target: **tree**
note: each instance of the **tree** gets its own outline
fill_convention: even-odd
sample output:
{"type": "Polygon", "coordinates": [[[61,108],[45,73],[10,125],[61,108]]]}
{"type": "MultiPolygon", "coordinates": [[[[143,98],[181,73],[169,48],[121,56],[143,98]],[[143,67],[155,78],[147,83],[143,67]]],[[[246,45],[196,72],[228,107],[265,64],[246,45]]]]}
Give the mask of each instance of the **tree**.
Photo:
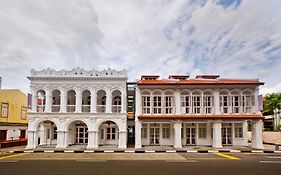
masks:
{"type": "Polygon", "coordinates": [[[270,93],[272,94],[267,94],[264,98],[263,106],[263,111],[262,111],[264,115],[272,115],[274,114],[274,110],[277,109],[281,110],[281,93],[270,93]]]}

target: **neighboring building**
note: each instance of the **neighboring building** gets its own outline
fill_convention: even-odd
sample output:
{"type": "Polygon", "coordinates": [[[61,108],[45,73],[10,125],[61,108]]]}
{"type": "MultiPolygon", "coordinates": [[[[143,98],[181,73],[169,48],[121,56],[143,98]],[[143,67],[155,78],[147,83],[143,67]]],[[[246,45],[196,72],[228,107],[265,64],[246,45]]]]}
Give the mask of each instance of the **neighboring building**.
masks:
{"type": "Polygon", "coordinates": [[[134,145],[135,141],[135,90],[136,82],[128,82],[127,85],[127,116],[128,134],[128,144],[130,145],[134,145]]]}
{"type": "Polygon", "coordinates": [[[0,120],[0,141],[7,140],[16,140],[21,139],[26,137],[27,123],[28,123],[27,118],[27,97],[24,93],[17,89],[1,89],[0,92],[0,105],[1,105],[0,109],[1,113],[0,120]]]}
{"type": "Polygon", "coordinates": [[[57,71],[49,69],[41,71],[31,70],[31,76],[27,78],[31,81],[32,105],[32,112],[29,113],[28,142],[27,149],[32,149],[39,145],[53,145],[59,148],[65,148],[71,145],[87,145],[87,148],[97,148],[100,146],[112,146],[120,148],[126,148],[127,136],[126,88],[127,74],[125,70],[121,71],[117,71],[109,69],[101,71],[91,70],[93,71],[87,71],[77,68],[70,71],[65,70],[57,71]]]}
{"type": "Polygon", "coordinates": [[[258,108],[258,100],[259,86],[265,84],[257,80],[229,79],[222,79],[215,75],[201,75],[192,80],[187,76],[169,76],[169,79],[160,80],[158,76],[144,76],[137,82],[136,91],[135,134],[135,147],[140,148],[147,145],[159,145],[172,146],[176,148],[187,146],[206,145],[221,148],[224,146],[248,146],[247,132],[248,128],[248,122],[250,122],[252,127],[252,141],[251,146],[254,148],[263,148],[262,139],[262,116],[258,108]]]}

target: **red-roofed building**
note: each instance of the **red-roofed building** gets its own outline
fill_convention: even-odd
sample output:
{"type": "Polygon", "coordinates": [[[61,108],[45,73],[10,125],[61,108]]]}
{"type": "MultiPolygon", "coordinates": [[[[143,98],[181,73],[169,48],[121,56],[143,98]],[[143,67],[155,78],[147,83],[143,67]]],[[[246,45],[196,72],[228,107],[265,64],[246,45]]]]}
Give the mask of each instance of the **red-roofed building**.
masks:
{"type": "Polygon", "coordinates": [[[263,148],[262,141],[262,116],[258,108],[258,100],[259,86],[265,84],[257,79],[221,79],[219,75],[199,75],[194,79],[190,79],[189,76],[177,75],[172,75],[167,79],[159,79],[159,76],[152,75],[152,76],[147,75],[142,77],[137,83],[136,91],[135,118],[135,147],[139,148],[143,146],[158,145],[172,146],[176,148],[193,145],[206,145],[218,148],[225,146],[248,146],[247,134],[249,121],[252,126],[252,142],[251,146],[255,148],[263,148]]]}

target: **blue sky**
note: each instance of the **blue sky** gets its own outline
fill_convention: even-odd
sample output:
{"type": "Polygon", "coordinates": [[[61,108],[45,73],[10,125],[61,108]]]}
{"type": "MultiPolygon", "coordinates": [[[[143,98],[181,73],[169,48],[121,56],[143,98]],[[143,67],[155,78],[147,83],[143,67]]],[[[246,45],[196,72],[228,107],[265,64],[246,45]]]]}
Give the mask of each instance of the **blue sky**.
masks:
{"type": "Polygon", "coordinates": [[[25,92],[29,92],[29,83],[26,77],[30,74],[32,68],[39,70],[49,67],[56,69],[71,69],[78,66],[88,70],[95,68],[99,70],[109,67],[119,70],[124,68],[128,70],[129,80],[134,81],[142,74],[159,74],[164,79],[170,74],[188,74],[192,76],[199,74],[219,74],[225,78],[259,78],[266,83],[261,89],[261,93],[280,92],[281,88],[280,70],[281,64],[281,12],[279,8],[281,4],[281,0],[174,0],[146,0],[142,1],[122,0],[112,0],[108,1],[100,0],[50,0],[46,1],[38,0],[0,0],[0,76],[2,76],[2,88],[19,88],[25,92]]]}

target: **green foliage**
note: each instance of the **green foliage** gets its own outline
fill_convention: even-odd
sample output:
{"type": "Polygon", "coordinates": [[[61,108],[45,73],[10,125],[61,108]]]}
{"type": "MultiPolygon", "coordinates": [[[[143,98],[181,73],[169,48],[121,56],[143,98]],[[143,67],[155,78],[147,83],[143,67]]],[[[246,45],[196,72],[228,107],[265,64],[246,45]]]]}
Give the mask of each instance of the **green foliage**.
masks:
{"type": "Polygon", "coordinates": [[[276,129],[277,131],[281,131],[281,124],[277,124],[276,129]]]}
{"type": "Polygon", "coordinates": [[[275,109],[277,109],[281,110],[281,93],[270,93],[272,94],[268,94],[264,97],[264,101],[263,103],[264,107],[263,108],[263,113],[266,114],[273,114],[275,109]]]}

